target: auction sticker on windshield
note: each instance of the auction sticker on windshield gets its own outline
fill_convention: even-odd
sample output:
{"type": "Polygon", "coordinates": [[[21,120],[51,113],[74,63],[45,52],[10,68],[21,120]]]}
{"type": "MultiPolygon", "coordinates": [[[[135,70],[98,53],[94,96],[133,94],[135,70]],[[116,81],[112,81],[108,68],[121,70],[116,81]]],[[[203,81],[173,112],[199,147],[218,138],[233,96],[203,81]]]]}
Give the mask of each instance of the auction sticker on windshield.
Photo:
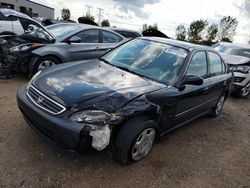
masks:
{"type": "Polygon", "coordinates": [[[182,50],[170,48],[167,48],[165,51],[165,52],[173,55],[178,56],[185,58],[187,55],[187,53],[182,50]]]}

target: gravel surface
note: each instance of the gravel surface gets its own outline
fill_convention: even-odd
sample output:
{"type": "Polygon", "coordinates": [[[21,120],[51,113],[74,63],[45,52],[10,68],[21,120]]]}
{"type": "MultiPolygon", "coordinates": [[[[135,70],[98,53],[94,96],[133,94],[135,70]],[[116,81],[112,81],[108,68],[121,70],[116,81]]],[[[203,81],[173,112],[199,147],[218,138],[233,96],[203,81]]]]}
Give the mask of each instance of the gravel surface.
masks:
{"type": "Polygon", "coordinates": [[[217,118],[213,119],[208,117],[204,117],[194,121],[180,128],[165,136],[160,143],[157,143],[150,154],[145,160],[129,166],[123,167],[111,159],[109,152],[105,151],[101,152],[90,152],[74,155],[64,151],[45,140],[30,128],[24,121],[16,103],[16,93],[18,88],[28,80],[23,77],[18,76],[10,80],[0,80],[0,106],[1,110],[0,117],[0,187],[71,187],[158,187],[216,187],[220,188],[225,187],[250,187],[250,97],[247,99],[230,98],[225,104],[223,113],[217,118]]]}

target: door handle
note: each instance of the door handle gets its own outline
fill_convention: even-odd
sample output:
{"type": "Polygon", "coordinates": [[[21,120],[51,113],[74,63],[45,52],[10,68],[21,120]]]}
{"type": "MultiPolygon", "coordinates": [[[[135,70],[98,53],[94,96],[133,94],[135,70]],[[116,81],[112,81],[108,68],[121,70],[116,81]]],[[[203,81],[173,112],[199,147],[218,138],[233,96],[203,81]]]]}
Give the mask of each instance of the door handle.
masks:
{"type": "Polygon", "coordinates": [[[209,87],[204,87],[206,88],[202,89],[202,92],[205,94],[209,93],[209,87]]]}

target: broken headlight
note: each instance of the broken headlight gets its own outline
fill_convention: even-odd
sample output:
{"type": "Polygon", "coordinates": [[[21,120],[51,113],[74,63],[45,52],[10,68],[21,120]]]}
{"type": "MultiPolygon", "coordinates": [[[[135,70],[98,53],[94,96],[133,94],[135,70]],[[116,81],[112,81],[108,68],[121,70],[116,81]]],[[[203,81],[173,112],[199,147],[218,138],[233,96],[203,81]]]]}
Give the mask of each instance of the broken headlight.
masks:
{"type": "Polygon", "coordinates": [[[44,46],[44,44],[35,43],[31,44],[33,43],[29,44],[24,44],[12,47],[11,49],[10,47],[10,52],[15,52],[26,51],[26,50],[38,48],[44,46]]]}
{"type": "Polygon", "coordinates": [[[230,69],[235,72],[240,72],[245,74],[249,73],[250,69],[250,66],[232,66],[230,69]]]}
{"type": "Polygon", "coordinates": [[[72,121],[80,123],[88,123],[93,124],[104,125],[111,121],[112,121],[116,120],[120,118],[120,116],[116,116],[115,114],[110,114],[106,112],[99,110],[85,110],[87,111],[83,111],[77,112],[73,114],[69,117],[71,121],[72,121]]]}

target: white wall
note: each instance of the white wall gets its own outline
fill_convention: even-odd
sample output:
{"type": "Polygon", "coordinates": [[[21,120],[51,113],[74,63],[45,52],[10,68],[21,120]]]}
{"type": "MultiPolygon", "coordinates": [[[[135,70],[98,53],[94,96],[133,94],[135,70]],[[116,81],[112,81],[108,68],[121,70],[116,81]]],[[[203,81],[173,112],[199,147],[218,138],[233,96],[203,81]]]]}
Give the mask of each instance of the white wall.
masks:
{"type": "Polygon", "coordinates": [[[0,4],[2,1],[3,3],[12,4],[14,5],[14,9],[18,11],[20,11],[20,6],[22,6],[28,8],[32,8],[32,13],[38,13],[39,18],[40,17],[43,17],[51,19],[55,18],[54,17],[54,9],[43,6],[26,0],[0,0],[0,4]]]}

